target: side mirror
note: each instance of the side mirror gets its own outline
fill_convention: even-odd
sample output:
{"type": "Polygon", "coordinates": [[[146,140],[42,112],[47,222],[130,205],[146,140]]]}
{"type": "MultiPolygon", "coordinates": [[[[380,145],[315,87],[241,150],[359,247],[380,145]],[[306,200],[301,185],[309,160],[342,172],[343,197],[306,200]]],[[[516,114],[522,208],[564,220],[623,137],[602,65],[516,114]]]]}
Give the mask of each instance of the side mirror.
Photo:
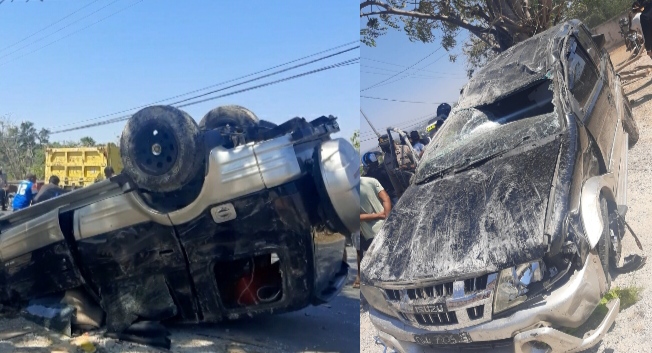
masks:
{"type": "Polygon", "coordinates": [[[599,35],[594,35],[593,34],[592,39],[600,51],[603,49],[606,42],[605,35],[603,34],[597,34],[599,35]]]}

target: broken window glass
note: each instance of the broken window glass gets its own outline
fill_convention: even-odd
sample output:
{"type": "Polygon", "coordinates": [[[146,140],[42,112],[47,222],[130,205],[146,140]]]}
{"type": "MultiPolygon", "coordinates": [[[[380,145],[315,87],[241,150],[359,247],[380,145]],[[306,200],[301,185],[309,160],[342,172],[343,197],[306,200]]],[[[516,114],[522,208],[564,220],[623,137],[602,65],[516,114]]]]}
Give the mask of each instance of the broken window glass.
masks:
{"type": "Polygon", "coordinates": [[[561,132],[561,119],[555,111],[553,101],[555,84],[552,80],[544,79],[530,86],[524,88],[511,95],[485,106],[460,110],[452,112],[440,131],[428,146],[422,158],[421,163],[416,172],[416,182],[418,183],[443,170],[456,166],[465,161],[473,163],[500,152],[514,148],[525,140],[534,141],[561,132]]]}
{"type": "Polygon", "coordinates": [[[573,41],[568,59],[568,83],[572,94],[579,103],[581,107],[585,107],[592,95],[593,90],[598,81],[599,77],[597,69],[590,60],[587,54],[581,47],[577,46],[577,42],[573,41]]]}

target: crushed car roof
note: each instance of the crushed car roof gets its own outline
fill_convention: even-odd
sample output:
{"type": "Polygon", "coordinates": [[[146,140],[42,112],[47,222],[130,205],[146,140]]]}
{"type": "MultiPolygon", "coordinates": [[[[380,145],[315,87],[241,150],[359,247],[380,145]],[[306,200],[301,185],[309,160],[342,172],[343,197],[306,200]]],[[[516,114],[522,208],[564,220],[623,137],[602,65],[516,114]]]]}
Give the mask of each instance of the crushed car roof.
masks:
{"type": "Polygon", "coordinates": [[[562,39],[569,34],[571,29],[579,25],[579,21],[573,20],[555,26],[527,40],[515,45],[495,58],[479,71],[470,80],[465,87],[458,103],[457,109],[465,109],[487,105],[539,80],[545,79],[556,60],[554,56],[560,49],[559,45],[562,39]]]}

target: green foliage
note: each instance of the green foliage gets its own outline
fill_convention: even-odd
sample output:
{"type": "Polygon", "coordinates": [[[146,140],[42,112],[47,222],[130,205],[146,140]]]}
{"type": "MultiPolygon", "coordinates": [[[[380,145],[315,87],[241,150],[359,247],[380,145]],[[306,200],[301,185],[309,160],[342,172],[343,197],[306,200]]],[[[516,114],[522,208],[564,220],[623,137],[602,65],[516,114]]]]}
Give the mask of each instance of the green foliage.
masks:
{"type": "Polygon", "coordinates": [[[0,118],[0,162],[4,172],[8,175],[8,179],[22,179],[29,173],[35,173],[38,178],[42,178],[44,174],[44,146],[49,142],[49,131],[45,129],[37,131],[32,122],[25,121],[18,124],[13,123],[7,116],[0,118]]]}
{"type": "Polygon", "coordinates": [[[92,138],[88,136],[84,137],[83,136],[80,140],[80,145],[83,147],[93,147],[97,145],[96,141],[92,138]]]}
{"type": "MultiPolygon", "coordinates": [[[[457,45],[458,34],[465,30],[469,35],[463,47],[463,51],[467,58],[467,73],[470,77],[476,69],[481,67],[496,55],[512,46],[565,20],[578,18],[590,27],[595,26],[624,12],[631,6],[632,0],[508,0],[494,1],[472,0],[457,1],[443,0],[418,0],[411,2],[399,0],[361,0],[361,18],[366,19],[366,26],[360,30],[361,41],[368,46],[376,46],[376,40],[390,29],[403,30],[410,41],[426,43],[437,42],[450,53],[457,45]]],[[[450,55],[449,60],[454,61],[456,55],[450,55]]]]}
{"type": "Polygon", "coordinates": [[[589,27],[593,27],[617,16],[626,13],[631,7],[633,0],[577,0],[570,3],[567,15],[568,18],[575,18],[579,19],[589,27]]]}
{"type": "Polygon", "coordinates": [[[359,130],[355,130],[353,134],[350,138],[350,141],[353,146],[358,152],[359,154],[360,150],[360,134],[359,130]]]}
{"type": "Polygon", "coordinates": [[[601,322],[608,312],[607,303],[611,300],[618,298],[620,299],[620,311],[624,310],[636,304],[640,299],[642,288],[638,287],[623,287],[625,288],[615,287],[605,294],[594,311],[584,324],[577,328],[567,328],[563,330],[567,333],[581,338],[585,333],[591,330],[601,322]]]}

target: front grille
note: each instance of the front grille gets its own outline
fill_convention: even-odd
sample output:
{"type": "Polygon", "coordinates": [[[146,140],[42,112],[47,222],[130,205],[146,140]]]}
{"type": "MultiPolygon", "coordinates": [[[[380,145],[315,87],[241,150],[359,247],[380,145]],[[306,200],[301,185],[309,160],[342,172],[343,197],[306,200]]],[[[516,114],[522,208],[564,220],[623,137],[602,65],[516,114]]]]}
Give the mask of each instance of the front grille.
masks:
{"type": "Polygon", "coordinates": [[[491,315],[491,304],[486,301],[491,301],[491,295],[486,293],[486,289],[493,291],[494,282],[496,277],[494,273],[473,278],[451,282],[441,283],[424,287],[404,289],[384,289],[387,299],[394,304],[400,317],[405,321],[424,326],[466,326],[479,323],[481,319],[489,320],[491,315]],[[460,299],[464,300],[463,304],[456,306],[460,299]],[[472,296],[482,291],[482,296],[472,296]],[[402,310],[397,308],[404,308],[407,303],[407,308],[402,310]],[[489,308],[485,311],[487,304],[489,308]],[[472,299],[462,299],[467,297],[472,299]],[[489,282],[493,283],[490,287],[489,282]]]}
{"type": "Polygon", "coordinates": [[[447,313],[421,314],[411,314],[414,318],[414,322],[415,321],[420,324],[426,326],[440,326],[457,324],[458,320],[455,312],[449,312],[447,313]]]}
{"type": "MultiPolygon", "coordinates": [[[[453,292],[453,282],[448,282],[446,283],[438,284],[431,286],[407,289],[407,297],[412,300],[452,296],[453,292]]],[[[488,275],[484,275],[479,277],[464,280],[464,288],[465,294],[471,293],[479,290],[483,290],[487,288],[488,279],[488,275]]],[[[385,291],[389,300],[401,300],[401,290],[387,289],[385,291]]]]}
{"type": "Polygon", "coordinates": [[[475,307],[469,308],[466,309],[470,320],[476,320],[482,318],[484,315],[484,305],[480,305],[475,307]]]}

